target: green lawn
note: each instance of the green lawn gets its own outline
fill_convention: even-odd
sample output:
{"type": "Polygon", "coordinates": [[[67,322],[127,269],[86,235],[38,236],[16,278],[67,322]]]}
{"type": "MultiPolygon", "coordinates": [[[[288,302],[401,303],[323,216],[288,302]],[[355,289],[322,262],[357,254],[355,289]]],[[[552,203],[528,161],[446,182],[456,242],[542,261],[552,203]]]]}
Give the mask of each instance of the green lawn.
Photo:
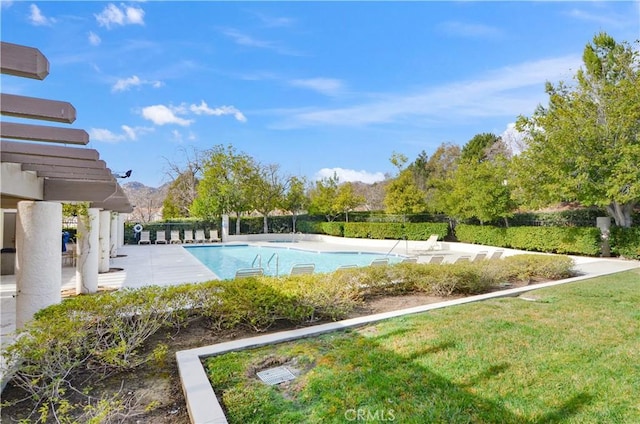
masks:
{"type": "Polygon", "coordinates": [[[222,395],[230,423],[336,423],[357,421],[419,423],[640,423],[640,269],[532,292],[538,300],[528,301],[516,298],[497,299],[398,318],[353,330],[285,344],[209,358],[205,361],[214,389],[222,395]],[[294,381],[277,386],[266,386],[255,377],[255,371],[283,364],[301,371],[294,381]]]}

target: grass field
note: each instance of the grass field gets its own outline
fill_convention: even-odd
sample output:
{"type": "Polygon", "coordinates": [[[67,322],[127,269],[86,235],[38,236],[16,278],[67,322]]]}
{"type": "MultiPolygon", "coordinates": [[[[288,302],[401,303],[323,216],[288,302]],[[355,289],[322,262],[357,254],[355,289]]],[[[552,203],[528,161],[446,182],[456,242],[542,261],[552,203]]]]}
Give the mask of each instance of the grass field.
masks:
{"type": "Polygon", "coordinates": [[[528,299],[504,298],[463,305],[395,319],[345,332],[334,333],[311,339],[208,358],[205,362],[215,391],[221,395],[231,423],[335,423],[352,422],[459,423],[640,423],[640,269],[526,293],[528,299]],[[255,376],[256,371],[282,364],[297,374],[297,379],[275,386],[267,386],[255,376]]]}

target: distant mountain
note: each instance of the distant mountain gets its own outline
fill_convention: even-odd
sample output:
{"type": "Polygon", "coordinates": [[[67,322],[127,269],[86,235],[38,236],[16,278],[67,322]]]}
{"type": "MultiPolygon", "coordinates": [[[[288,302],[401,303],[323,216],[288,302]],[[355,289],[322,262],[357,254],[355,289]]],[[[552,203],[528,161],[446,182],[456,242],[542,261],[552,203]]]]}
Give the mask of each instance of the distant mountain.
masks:
{"type": "Polygon", "coordinates": [[[158,220],[162,218],[162,206],[167,194],[169,183],[165,184],[157,188],[147,186],[139,182],[132,181],[121,185],[131,204],[135,210],[129,216],[129,220],[142,223],[158,220]]]}

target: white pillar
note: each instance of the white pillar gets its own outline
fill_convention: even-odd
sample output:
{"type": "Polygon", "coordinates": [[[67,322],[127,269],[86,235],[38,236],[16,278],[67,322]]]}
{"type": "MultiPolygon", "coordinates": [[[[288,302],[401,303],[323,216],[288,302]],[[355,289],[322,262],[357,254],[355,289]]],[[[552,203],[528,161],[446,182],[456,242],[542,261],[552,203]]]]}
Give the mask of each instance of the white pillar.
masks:
{"type": "Polygon", "coordinates": [[[226,242],[228,238],[229,234],[229,217],[227,214],[223,214],[225,215],[222,215],[222,223],[221,228],[222,226],[222,231],[221,238],[222,242],[226,242]]]}
{"type": "Polygon", "coordinates": [[[119,246],[118,243],[119,231],[118,233],[119,214],[116,212],[111,212],[110,229],[109,255],[112,259],[113,258],[117,257],[117,250],[119,246]]]}
{"type": "Polygon", "coordinates": [[[118,247],[120,247],[124,245],[125,239],[125,230],[124,228],[125,222],[127,218],[127,214],[119,214],[118,223],[118,247]]]}
{"type": "Polygon", "coordinates": [[[98,271],[100,273],[104,273],[109,272],[110,265],[109,263],[110,257],[109,253],[110,241],[110,235],[111,215],[110,211],[99,211],[99,247],[100,255],[98,271]]]}
{"type": "Polygon", "coordinates": [[[76,272],[76,293],[81,294],[96,293],[98,289],[99,244],[99,209],[89,207],[87,216],[78,216],[78,254],[76,272]]]}
{"type": "Polygon", "coordinates": [[[28,201],[20,201],[18,207],[16,233],[16,329],[22,328],[26,322],[32,319],[34,313],[45,307],[61,302],[61,265],[62,207],[61,203],[28,201]]]}

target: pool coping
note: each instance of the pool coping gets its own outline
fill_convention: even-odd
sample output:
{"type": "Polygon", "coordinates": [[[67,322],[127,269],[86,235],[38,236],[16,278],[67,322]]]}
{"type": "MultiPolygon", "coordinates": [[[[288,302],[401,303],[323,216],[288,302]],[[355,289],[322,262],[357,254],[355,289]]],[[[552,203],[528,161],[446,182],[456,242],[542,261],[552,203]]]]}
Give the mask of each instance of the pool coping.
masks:
{"type": "Polygon", "coordinates": [[[291,341],[361,326],[392,318],[496,298],[511,297],[533,290],[560,285],[612,274],[636,268],[638,263],[630,262],[628,268],[586,274],[566,279],[536,284],[457,299],[355,318],[291,330],[210,345],[176,352],[176,359],[184,395],[190,419],[193,424],[224,424],[228,423],[225,413],[208,378],[201,360],[205,358],[231,352],[291,341]]]}

